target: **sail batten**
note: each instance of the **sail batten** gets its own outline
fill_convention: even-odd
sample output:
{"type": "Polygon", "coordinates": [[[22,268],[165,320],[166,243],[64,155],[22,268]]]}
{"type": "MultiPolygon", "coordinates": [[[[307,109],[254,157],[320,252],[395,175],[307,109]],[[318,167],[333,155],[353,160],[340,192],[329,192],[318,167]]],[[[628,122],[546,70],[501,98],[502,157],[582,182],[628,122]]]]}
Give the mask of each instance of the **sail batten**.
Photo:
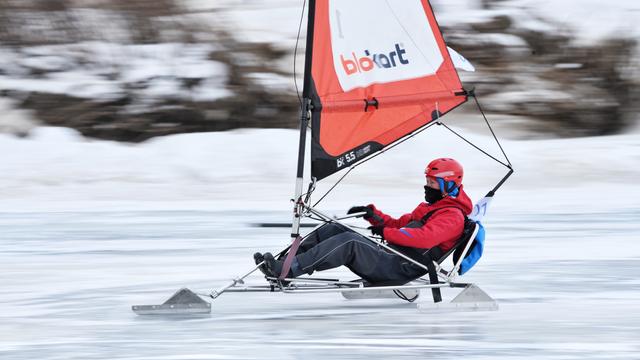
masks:
{"type": "Polygon", "coordinates": [[[306,77],[310,80],[309,95],[313,102],[312,125],[312,176],[319,180],[371,155],[423,126],[466,101],[466,96],[428,0],[316,0],[313,4],[315,26],[312,44],[312,65],[306,77]]]}
{"type": "Polygon", "coordinates": [[[403,106],[418,105],[423,104],[426,102],[436,102],[449,100],[454,96],[466,97],[466,92],[461,92],[457,94],[450,92],[442,92],[440,93],[430,93],[402,96],[385,96],[375,97],[376,106],[369,104],[368,108],[366,99],[370,101],[375,98],[356,100],[343,100],[335,101],[327,100],[322,103],[322,112],[355,111],[375,111],[376,109],[403,106]],[[368,110],[362,110],[366,108],[368,110]]]}

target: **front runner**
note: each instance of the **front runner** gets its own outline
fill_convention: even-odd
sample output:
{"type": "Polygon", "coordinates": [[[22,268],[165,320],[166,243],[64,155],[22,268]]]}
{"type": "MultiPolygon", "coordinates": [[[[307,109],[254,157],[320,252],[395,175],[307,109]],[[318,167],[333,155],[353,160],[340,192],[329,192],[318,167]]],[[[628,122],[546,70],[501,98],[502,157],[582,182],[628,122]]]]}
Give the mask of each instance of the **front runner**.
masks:
{"type": "MultiPolygon", "coordinates": [[[[419,204],[412,212],[395,219],[376,209],[374,205],[352,207],[347,213],[365,213],[364,218],[370,222],[372,234],[380,236],[395,248],[401,250],[403,246],[424,251],[443,253],[452,248],[463,233],[466,215],[472,211],[472,202],[462,188],[463,168],[457,161],[449,158],[441,158],[432,161],[426,168],[425,202],[419,204]]],[[[339,224],[328,223],[307,236],[293,259],[287,278],[294,278],[306,273],[330,269],[343,265],[369,283],[405,283],[426,274],[426,270],[379,246],[365,237],[339,224]]],[[[267,253],[254,253],[255,264],[266,262],[260,269],[267,276],[280,277],[284,262],[267,253]]]]}

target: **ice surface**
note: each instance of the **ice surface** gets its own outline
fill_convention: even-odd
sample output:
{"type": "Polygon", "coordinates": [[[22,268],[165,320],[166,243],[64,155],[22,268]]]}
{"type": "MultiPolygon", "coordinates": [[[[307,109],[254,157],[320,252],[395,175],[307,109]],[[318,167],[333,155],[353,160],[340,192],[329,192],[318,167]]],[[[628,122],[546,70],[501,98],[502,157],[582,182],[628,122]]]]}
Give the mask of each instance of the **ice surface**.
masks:
{"type": "MultiPolygon", "coordinates": [[[[253,222],[289,222],[298,132],[293,130],[246,130],[161,137],[136,146],[86,139],[69,129],[39,128],[24,140],[0,134],[0,200],[4,207],[0,214],[0,359],[214,359],[315,358],[428,357],[444,359],[568,359],[637,359],[640,327],[640,246],[637,241],[640,224],[638,179],[639,134],[564,140],[502,141],[517,171],[499,192],[485,221],[489,237],[483,259],[464,279],[477,283],[501,304],[499,312],[435,315],[418,313],[414,305],[395,300],[346,301],[338,294],[291,295],[277,294],[225,294],[213,302],[213,316],[204,318],[139,318],[129,309],[132,304],[160,304],[182,286],[206,293],[251,268],[253,251],[275,251],[287,245],[290,229],[254,228],[253,222]]],[[[466,166],[466,188],[476,200],[501,177],[505,170],[437,127],[355,170],[336,194],[330,195],[320,208],[340,215],[350,205],[373,202],[394,215],[411,209],[421,198],[424,160],[445,155],[459,158],[466,166]]],[[[471,133],[467,135],[499,157],[488,136],[471,133]]],[[[322,275],[351,278],[346,270],[334,270],[322,275]]],[[[328,189],[335,177],[319,184],[318,192],[328,189]]],[[[450,300],[457,292],[445,290],[444,296],[450,300]]]]}
{"type": "MultiPolygon", "coordinates": [[[[0,276],[4,294],[0,299],[0,358],[9,360],[38,359],[298,359],[342,358],[346,359],[415,357],[489,359],[636,359],[638,350],[640,280],[640,250],[634,234],[640,230],[640,212],[603,214],[589,212],[560,216],[539,213],[494,219],[485,256],[465,280],[477,282],[501,304],[499,312],[473,313],[420,314],[414,305],[393,299],[348,301],[337,294],[292,295],[278,294],[224,294],[213,302],[212,317],[138,317],[129,309],[132,304],[161,303],[183,285],[205,293],[251,267],[251,254],[256,250],[275,250],[285,245],[289,229],[251,228],[250,222],[288,220],[289,212],[251,211],[97,211],[53,213],[49,212],[1,213],[0,276]]],[[[324,275],[350,277],[346,271],[336,270],[324,275]]],[[[444,297],[450,300],[456,293],[445,288],[444,297]]],[[[257,283],[262,280],[253,274],[248,280],[257,283]]]]}

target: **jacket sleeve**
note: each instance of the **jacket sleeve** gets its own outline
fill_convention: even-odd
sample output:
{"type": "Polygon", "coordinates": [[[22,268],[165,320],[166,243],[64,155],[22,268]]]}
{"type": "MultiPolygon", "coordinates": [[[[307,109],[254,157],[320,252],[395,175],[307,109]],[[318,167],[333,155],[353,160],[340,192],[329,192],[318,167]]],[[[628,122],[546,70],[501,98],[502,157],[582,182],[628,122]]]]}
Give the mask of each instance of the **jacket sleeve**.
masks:
{"type": "Polygon", "coordinates": [[[374,216],[368,219],[370,224],[375,226],[384,225],[385,227],[396,228],[400,228],[406,225],[411,221],[412,215],[411,213],[406,214],[397,219],[390,216],[377,209],[373,204],[366,205],[374,210],[374,216]]]}
{"type": "Polygon", "coordinates": [[[433,214],[421,228],[401,228],[397,229],[386,227],[384,230],[384,239],[393,244],[417,248],[431,248],[445,242],[457,239],[462,234],[464,227],[464,217],[461,212],[455,209],[443,209],[433,214]]]}

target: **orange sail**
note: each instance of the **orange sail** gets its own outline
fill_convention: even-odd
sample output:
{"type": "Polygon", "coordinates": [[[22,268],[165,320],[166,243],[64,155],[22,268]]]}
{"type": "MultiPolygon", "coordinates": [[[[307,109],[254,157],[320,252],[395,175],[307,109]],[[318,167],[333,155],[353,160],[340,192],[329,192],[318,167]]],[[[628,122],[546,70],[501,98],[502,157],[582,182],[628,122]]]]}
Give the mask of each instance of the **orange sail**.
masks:
{"type": "Polygon", "coordinates": [[[367,157],[419,129],[466,101],[467,97],[451,59],[428,0],[316,0],[311,3],[312,37],[308,37],[307,56],[311,56],[306,72],[305,92],[312,104],[312,177],[320,180],[367,157]]]}

